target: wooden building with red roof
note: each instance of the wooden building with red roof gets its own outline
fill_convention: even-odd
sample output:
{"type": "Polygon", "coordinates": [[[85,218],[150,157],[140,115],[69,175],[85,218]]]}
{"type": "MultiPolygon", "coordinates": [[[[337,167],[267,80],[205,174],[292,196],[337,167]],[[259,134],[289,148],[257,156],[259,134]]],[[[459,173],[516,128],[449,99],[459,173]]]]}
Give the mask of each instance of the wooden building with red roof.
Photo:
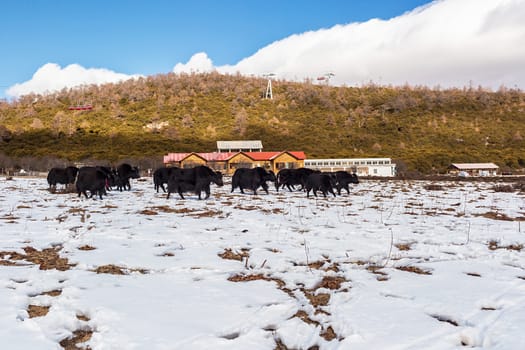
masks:
{"type": "Polygon", "coordinates": [[[231,175],[238,168],[250,168],[259,166],[277,172],[281,169],[286,168],[295,168],[304,167],[305,153],[301,151],[250,152],[239,151],[241,152],[222,152],[200,153],[195,152],[187,153],[170,153],[164,156],[164,164],[167,166],[174,166],[182,168],[187,168],[199,165],[206,165],[213,169],[231,175]]]}

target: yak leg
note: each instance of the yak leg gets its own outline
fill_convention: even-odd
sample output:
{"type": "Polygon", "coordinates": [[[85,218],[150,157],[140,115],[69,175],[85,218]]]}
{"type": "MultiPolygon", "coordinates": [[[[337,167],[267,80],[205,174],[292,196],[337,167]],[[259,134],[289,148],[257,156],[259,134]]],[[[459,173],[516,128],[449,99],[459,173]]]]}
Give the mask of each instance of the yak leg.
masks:
{"type": "Polygon", "coordinates": [[[206,194],[205,199],[208,199],[210,196],[210,185],[208,185],[204,187],[204,190],[206,194]]]}

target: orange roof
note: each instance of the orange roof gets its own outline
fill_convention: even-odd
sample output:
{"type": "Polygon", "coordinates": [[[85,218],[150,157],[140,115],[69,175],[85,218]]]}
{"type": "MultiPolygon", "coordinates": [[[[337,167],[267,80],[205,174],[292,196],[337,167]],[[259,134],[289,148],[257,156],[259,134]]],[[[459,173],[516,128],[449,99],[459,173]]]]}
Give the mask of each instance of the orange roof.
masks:
{"type": "Polygon", "coordinates": [[[300,160],[302,160],[306,159],[306,156],[304,151],[284,151],[283,153],[285,152],[290,154],[294,156],[296,158],[300,160]]]}
{"type": "Polygon", "coordinates": [[[306,157],[304,152],[302,151],[283,151],[279,152],[242,152],[244,153],[248,156],[254,160],[258,160],[260,161],[267,160],[271,160],[285,153],[287,153],[300,160],[304,160],[306,157]]]}
{"type": "Polygon", "coordinates": [[[273,158],[277,155],[281,153],[282,152],[242,152],[246,155],[252,159],[256,161],[260,161],[269,160],[273,158]]]}

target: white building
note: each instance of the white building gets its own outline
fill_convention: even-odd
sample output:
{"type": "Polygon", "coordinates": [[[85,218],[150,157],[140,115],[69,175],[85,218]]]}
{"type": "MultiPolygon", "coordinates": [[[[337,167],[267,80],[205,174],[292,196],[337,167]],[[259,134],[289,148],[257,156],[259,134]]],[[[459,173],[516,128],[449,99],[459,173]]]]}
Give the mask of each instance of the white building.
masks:
{"type": "Polygon", "coordinates": [[[218,152],[262,152],[263,147],[261,140],[235,140],[233,141],[217,141],[217,148],[218,152]]]}
{"type": "Polygon", "coordinates": [[[396,165],[392,163],[390,158],[346,158],[342,159],[304,159],[305,167],[322,171],[336,171],[341,170],[353,172],[360,176],[379,176],[388,177],[396,175],[396,165]]]}

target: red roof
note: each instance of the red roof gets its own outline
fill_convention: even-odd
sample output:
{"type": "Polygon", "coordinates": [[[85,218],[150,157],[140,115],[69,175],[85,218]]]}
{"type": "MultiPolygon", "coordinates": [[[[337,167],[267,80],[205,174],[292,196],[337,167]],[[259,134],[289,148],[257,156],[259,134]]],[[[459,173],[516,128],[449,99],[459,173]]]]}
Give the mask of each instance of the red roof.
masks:
{"type": "Polygon", "coordinates": [[[287,153],[300,160],[304,160],[306,157],[304,151],[282,151],[280,152],[221,152],[199,153],[194,152],[190,153],[170,153],[164,156],[164,163],[179,162],[194,154],[208,161],[226,161],[239,154],[243,154],[255,161],[268,161],[274,159],[282,154],[287,153]]]}
{"type": "Polygon", "coordinates": [[[175,162],[179,162],[191,154],[189,153],[169,153],[169,154],[164,156],[163,162],[166,163],[175,162]]]}
{"type": "Polygon", "coordinates": [[[240,152],[213,152],[209,153],[196,153],[208,161],[224,161],[230,159],[234,156],[238,154],[240,152]]]}

